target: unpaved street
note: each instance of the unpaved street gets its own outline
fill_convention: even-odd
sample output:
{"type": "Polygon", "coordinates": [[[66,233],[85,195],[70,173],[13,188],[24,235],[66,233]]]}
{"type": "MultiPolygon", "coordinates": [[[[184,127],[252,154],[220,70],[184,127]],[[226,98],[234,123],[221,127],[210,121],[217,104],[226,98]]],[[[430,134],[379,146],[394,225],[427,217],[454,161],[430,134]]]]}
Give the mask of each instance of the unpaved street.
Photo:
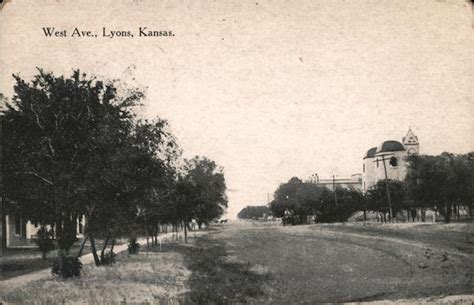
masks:
{"type": "Polygon", "coordinates": [[[226,250],[226,261],[251,266],[250,270],[258,274],[266,274],[268,279],[261,287],[263,294],[256,300],[260,302],[297,303],[306,303],[340,301],[356,301],[408,299],[445,296],[472,293],[472,236],[469,225],[419,224],[344,224],[285,227],[275,224],[240,222],[233,222],[209,234],[210,241],[224,242],[226,250]]]}

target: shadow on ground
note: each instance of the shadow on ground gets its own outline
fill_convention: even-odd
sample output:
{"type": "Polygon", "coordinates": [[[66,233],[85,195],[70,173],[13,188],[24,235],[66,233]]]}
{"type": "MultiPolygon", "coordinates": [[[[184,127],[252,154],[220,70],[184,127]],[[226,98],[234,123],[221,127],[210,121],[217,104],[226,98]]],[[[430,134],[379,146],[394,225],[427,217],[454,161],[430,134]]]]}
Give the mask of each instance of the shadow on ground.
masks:
{"type": "Polygon", "coordinates": [[[225,245],[223,241],[216,240],[208,237],[214,233],[210,231],[210,234],[195,239],[189,244],[180,244],[176,243],[164,244],[161,251],[166,252],[177,252],[184,255],[186,267],[193,272],[188,281],[190,291],[187,292],[184,299],[186,304],[224,304],[247,303],[254,303],[263,301],[266,295],[265,290],[265,284],[270,280],[270,274],[263,272],[251,264],[237,260],[226,252],[225,245]]]}

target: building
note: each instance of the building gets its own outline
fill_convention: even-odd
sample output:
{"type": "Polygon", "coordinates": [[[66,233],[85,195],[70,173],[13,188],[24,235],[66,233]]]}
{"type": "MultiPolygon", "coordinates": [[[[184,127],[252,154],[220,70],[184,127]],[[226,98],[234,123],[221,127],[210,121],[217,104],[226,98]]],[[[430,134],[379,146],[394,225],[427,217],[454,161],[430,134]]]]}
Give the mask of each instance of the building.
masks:
{"type": "MultiPolygon", "coordinates": [[[[1,223],[2,227],[1,233],[2,245],[4,245],[8,248],[25,248],[36,247],[34,240],[39,229],[40,225],[32,223],[32,222],[16,214],[8,214],[2,217],[1,223]]],[[[77,226],[76,230],[78,239],[83,237],[83,231],[85,223],[85,218],[83,215],[77,222],[77,226]]]]}
{"type": "Polygon", "coordinates": [[[321,185],[333,190],[338,187],[349,189],[357,190],[361,191],[362,189],[362,178],[361,174],[355,174],[348,178],[341,178],[319,179],[317,181],[318,185],[321,185]]]}
{"type": "Polygon", "coordinates": [[[410,128],[405,137],[402,138],[402,143],[394,140],[383,141],[379,146],[370,148],[365,155],[363,159],[362,190],[365,192],[376,184],[378,181],[386,178],[394,180],[404,180],[407,172],[407,164],[406,157],[410,155],[419,153],[419,142],[417,137],[410,128]]]}

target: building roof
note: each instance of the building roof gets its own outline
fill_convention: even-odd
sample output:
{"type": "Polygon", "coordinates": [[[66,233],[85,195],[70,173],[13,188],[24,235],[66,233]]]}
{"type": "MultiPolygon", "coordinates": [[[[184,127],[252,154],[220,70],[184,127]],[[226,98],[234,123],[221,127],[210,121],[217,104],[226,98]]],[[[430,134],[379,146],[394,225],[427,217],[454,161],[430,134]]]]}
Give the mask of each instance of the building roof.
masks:
{"type": "Polygon", "coordinates": [[[415,136],[413,132],[410,127],[406,135],[402,140],[403,144],[414,145],[418,144],[418,139],[416,135],[415,136]]]}
{"type": "Polygon", "coordinates": [[[374,148],[370,148],[367,152],[364,158],[364,159],[367,158],[371,158],[375,157],[376,151],[377,151],[377,147],[372,147],[374,148]]]}
{"type": "Polygon", "coordinates": [[[392,140],[388,141],[385,141],[378,146],[376,152],[376,154],[384,152],[403,151],[405,151],[405,147],[400,142],[392,140]]]}

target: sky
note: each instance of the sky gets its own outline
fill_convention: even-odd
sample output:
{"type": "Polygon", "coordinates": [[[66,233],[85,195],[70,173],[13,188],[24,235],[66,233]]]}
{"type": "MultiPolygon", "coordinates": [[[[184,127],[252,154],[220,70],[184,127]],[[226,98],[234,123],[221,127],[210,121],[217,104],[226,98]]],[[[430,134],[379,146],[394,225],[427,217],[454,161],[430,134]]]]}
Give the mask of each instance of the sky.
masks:
{"type": "Polygon", "coordinates": [[[266,204],[279,184],[295,176],[305,179],[317,172],[320,178],[328,178],[334,174],[341,179],[362,171],[362,158],[368,149],[385,140],[401,140],[410,126],[419,139],[421,154],[438,154],[444,151],[463,153],[474,150],[473,136],[474,30],[471,4],[463,0],[334,0],[264,1],[260,0],[158,1],[136,0],[119,1],[13,0],[6,3],[0,12],[0,93],[12,97],[13,73],[30,80],[38,67],[58,74],[70,75],[73,69],[107,78],[120,79],[130,85],[146,88],[146,104],[138,111],[141,117],[167,119],[186,157],[202,154],[223,166],[228,188],[229,208],[226,216],[232,218],[246,205],[266,204]],[[43,27],[66,29],[69,36],[74,28],[95,33],[98,37],[45,37],[43,27]],[[173,32],[174,37],[138,37],[138,27],[173,32]],[[107,31],[131,31],[135,37],[102,37],[103,28],[107,31]]]}

